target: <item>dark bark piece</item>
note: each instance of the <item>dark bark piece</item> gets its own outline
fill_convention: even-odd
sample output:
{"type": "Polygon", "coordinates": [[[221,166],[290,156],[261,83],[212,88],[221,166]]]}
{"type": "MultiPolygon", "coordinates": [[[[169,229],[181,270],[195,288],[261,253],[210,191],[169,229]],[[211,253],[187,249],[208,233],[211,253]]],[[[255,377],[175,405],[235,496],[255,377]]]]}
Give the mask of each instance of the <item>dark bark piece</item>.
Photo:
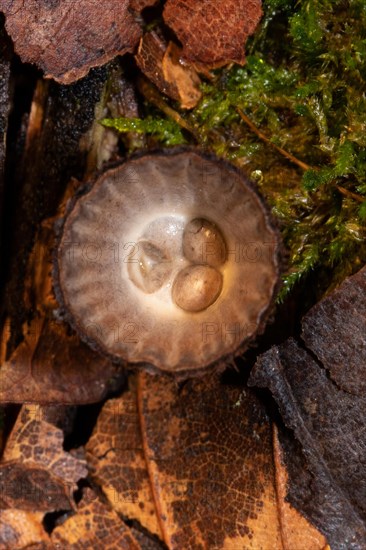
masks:
{"type": "MultiPolygon", "coordinates": [[[[25,269],[34,244],[36,234],[43,220],[54,215],[64,194],[67,185],[72,177],[82,180],[86,165],[86,155],[80,146],[81,139],[90,129],[94,120],[96,103],[100,102],[107,76],[106,69],[93,70],[88,77],[68,87],[58,85],[52,82],[48,86],[44,83],[38,84],[30,116],[30,125],[34,126],[27,136],[24,153],[16,155],[12,169],[12,178],[8,182],[16,191],[12,198],[12,202],[7,203],[6,231],[11,235],[10,258],[8,267],[9,279],[5,286],[6,294],[5,307],[7,315],[11,316],[12,332],[18,333],[15,339],[19,338],[19,328],[30,315],[24,303],[24,285],[26,277],[25,269]],[[31,125],[35,117],[37,122],[31,125]]],[[[16,149],[24,147],[24,143],[19,143],[16,149]]]]}
{"type": "Polygon", "coordinates": [[[290,480],[289,500],[327,537],[332,550],[361,550],[366,544],[366,464],[365,456],[366,436],[362,420],[366,414],[366,398],[356,397],[342,390],[327,376],[326,371],[313,358],[308,352],[299,347],[297,343],[291,339],[282,345],[276,346],[260,357],[251,375],[250,383],[262,387],[268,387],[278,404],[286,426],[293,430],[296,439],[301,445],[303,456],[294,450],[286,455],[289,466],[290,480]]]}
{"type": "Polygon", "coordinates": [[[307,346],[312,349],[319,359],[328,370],[333,380],[344,390],[357,395],[366,395],[366,266],[355,275],[346,279],[342,285],[331,294],[311,309],[302,322],[302,336],[307,346]]]}
{"type": "Polygon", "coordinates": [[[26,0],[3,0],[1,7],[6,17],[6,28],[14,42],[16,51],[24,61],[34,63],[44,71],[46,77],[51,77],[63,84],[68,84],[85,76],[92,67],[101,66],[117,56],[133,50],[137,44],[141,34],[141,28],[129,8],[129,0],[110,0],[100,3],[93,0],[80,0],[74,3],[67,0],[26,0]]]}
{"type": "Polygon", "coordinates": [[[243,64],[245,60],[244,45],[249,35],[253,33],[262,15],[261,0],[231,0],[223,2],[217,2],[217,0],[168,0],[164,9],[163,16],[166,23],[173,29],[183,46],[183,58],[197,67],[210,68],[220,67],[231,62],[243,64]]]}
{"type": "Polygon", "coordinates": [[[86,163],[86,155],[79,145],[81,140],[90,130],[93,124],[95,107],[101,97],[108,73],[104,69],[95,71],[85,79],[67,88],[53,83],[45,87],[43,83],[37,86],[36,97],[32,107],[30,127],[27,137],[24,158],[14,183],[19,189],[14,207],[15,216],[9,216],[9,233],[13,236],[9,278],[6,288],[5,310],[10,322],[3,334],[4,340],[10,335],[6,357],[2,362],[0,373],[0,400],[4,402],[83,403],[99,401],[120,376],[120,371],[108,361],[95,354],[72,333],[66,325],[56,321],[54,315],[57,305],[52,300],[50,273],[55,235],[53,222],[39,226],[43,218],[54,214],[64,193],[71,176],[82,178],[86,163]],[[32,251],[32,244],[38,229],[37,241],[32,251]],[[25,339],[19,343],[20,337],[25,339]]]}
{"type": "Polygon", "coordinates": [[[6,134],[8,122],[8,116],[11,108],[10,95],[10,63],[12,55],[10,45],[7,37],[3,28],[1,17],[0,18],[0,205],[2,204],[3,184],[3,177],[5,157],[6,134]]]}
{"type": "MultiPolygon", "coordinates": [[[[3,220],[4,204],[4,194],[5,190],[4,185],[5,160],[6,150],[6,139],[8,123],[8,118],[11,106],[10,87],[10,62],[12,54],[9,42],[4,30],[2,18],[0,16],[0,219],[3,220]]],[[[3,241],[4,237],[0,232],[0,258],[3,254],[3,241]]],[[[2,260],[2,270],[4,266],[4,262],[2,260]]],[[[0,277],[2,277],[4,273],[0,273],[0,277]]]]}

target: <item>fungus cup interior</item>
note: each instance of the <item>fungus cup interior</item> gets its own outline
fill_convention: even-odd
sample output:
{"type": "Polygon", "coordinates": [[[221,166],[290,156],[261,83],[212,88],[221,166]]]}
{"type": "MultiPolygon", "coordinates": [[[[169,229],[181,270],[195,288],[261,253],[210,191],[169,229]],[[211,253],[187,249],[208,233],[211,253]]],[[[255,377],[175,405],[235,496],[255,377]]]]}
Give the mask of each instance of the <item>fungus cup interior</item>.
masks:
{"type": "Polygon", "coordinates": [[[226,162],[191,151],[150,153],[121,164],[100,176],[88,192],[77,199],[65,219],[57,251],[56,274],[56,293],[71,324],[89,344],[116,359],[168,372],[193,374],[219,363],[224,358],[244,350],[257,332],[261,330],[271,308],[279,277],[279,237],[264,203],[243,174],[226,162]]]}

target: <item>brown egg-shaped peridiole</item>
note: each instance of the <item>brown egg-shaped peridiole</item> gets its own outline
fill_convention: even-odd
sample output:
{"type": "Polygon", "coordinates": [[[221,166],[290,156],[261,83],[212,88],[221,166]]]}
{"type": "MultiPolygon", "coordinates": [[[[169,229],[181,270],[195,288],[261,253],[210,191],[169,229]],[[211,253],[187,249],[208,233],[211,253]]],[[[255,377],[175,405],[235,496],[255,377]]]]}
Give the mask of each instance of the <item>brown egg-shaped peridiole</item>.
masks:
{"type": "Polygon", "coordinates": [[[224,161],[192,150],[169,150],[136,157],[104,172],[73,201],[64,220],[58,243],[54,274],[56,294],[66,318],[83,339],[96,349],[116,360],[185,377],[224,365],[226,360],[245,349],[258,332],[262,331],[272,307],[279,280],[281,260],[281,245],[279,236],[264,202],[242,172],[224,161]]]}

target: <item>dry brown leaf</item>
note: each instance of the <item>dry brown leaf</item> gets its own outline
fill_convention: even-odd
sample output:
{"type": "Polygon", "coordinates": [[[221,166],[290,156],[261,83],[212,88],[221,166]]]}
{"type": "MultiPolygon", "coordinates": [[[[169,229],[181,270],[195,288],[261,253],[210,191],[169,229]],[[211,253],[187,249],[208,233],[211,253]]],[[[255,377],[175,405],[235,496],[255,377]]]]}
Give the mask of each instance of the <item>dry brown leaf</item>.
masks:
{"type": "Polygon", "coordinates": [[[18,347],[8,360],[2,362],[0,377],[0,401],[21,403],[27,401],[42,403],[85,403],[98,401],[106,393],[111,382],[116,374],[116,369],[109,361],[95,353],[74,334],[70,334],[66,325],[51,319],[36,317],[24,330],[26,335],[25,339],[18,347]]]}
{"type": "Polygon", "coordinates": [[[0,508],[15,508],[27,511],[39,511],[48,512],[58,510],[70,509],[71,506],[68,487],[59,479],[50,472],[40,467],[29,464],[17,463],[12,461],[0,463],[0,489],[1,495],[0,508]]]}
{"type": "Polygon", "coordinates": [[[56,527],[52,533],[51,538],[56,548],[66,548],[70,550],[78,550],[83,548],[87,549],[92,548],[95,550],[141,550],[140,546],[133,536],[130,530],[121,520],[116,513],[100,501],[95,493],[90,489],[84,490],[83,498],[78,505],[76,514],[71,516],[60,526],[56,527]]]}
{"type": "Polygon", "coordinates": [[[60,416],[53,408],[30,405],[23,405],[6,445],[3,460],[0,464],[1,504],[2,510],[0,525],[0,548],[6,550],[23,549],[32,544],[45,549],[68,548],[77,549],[82,548],[139,550],[140,546],[128,528],[112,509],[101,502],[98,496],[91,489],[85,489],[82,500],[76,505],[74,496],[78,481],[88,475],[86,465],[81,448],[72,454],[63,450],[63,431],[52,424],[60,416]],[[49,537],[42,524],[46,512],[54,512],[60,510],[70,513],[69,517],[63,516],[63,523],[53,530],[49,537]]]}
{"type": "Polygon", "coordinates": [[[223,3],[216,0],[167,0],[163,14],[166,24],[172,28],[183,46],[183,58],[198,68],[203,67],[204,69],[219,67],[234,62],[241,64],[245,62],[244,46],[247,39],[254,31],[262,15],[261,0],[227,0],[223,3]]]}
{"type": "Polygon", "coordinates": [[[87,471],[85,459],[76,458],[63,450],[63,444],[64,436],[62,430],[58,428],[48,421],[47,412],[49,410],[38,405],[27,404],[22,407],[12,431],[7,441],[3,456],[3,460],[8,461],[16,461],[22,464],[35,464],[42,468],[49,470],[60,479],[69,484],[73,487],[79,479],[87,476],[87,471]]]}
{"type": "Polygon", "coordinates": [[[158,87],[160,91],[167,95],[171,98],[180,102],[182,108],[191,109],[197,104],[202,95],[199,89],[200,80],[194,69],[188,66],[182,65],[180,61],[181,49],[172,42],[167,43],[156,32],[152,31],[145,34],[141,39],[138,51],[135,57],[137,64],[144,74],[158,87]]]}
{"type": "Polygon", "coordinates": [[[0,550],[18,550],[30,547],[35,549],[37,544],[41,546],[37,548],[47,548],[50,543],[48,535],[43,529],[42,522],[45,513],[39,512],[35,512],[13,509],[1,510],[0,519],[0,550]]]}
{"type": "Polygon", "coordinates": [[[122,398],[108,400],[99,415],[97,426],[86,447],[89,466],[93,472],[95,480],[103,486],[103,490],[114,509],[125,517],[138,519],[141,524],[150,532],[162,538],[162,534],[155,510],[141,439],[141,430],[138,416],[135,380],[133,377],[130,381],[130,391],[124,394],[122,398]]]}
{"type": "Polygon", "coordinates": [[[248,389],[221,384],[217,376],[186,382],[181,388],[168,378],[139,374],[137,387],[133,386],[120,398],[107,402],[101,413],[94,433],[87,445],[87,460],[91,467],[94,480],[101,485],[112,506],[129,519],[136,519],[144,526],[159,534],[170,549],[197,548],[294,549],[293,542],[313,540],[313,550],[324,548],[324,539],[313,535],[313,529],[304,521],[298,521],[296,533],[294,520],[289,527],[288,517],[279,506],[275,480],[275,470],[272,455],[272,440],[270,423],[254,393],[248,389]],[[283,522],[287,522],[287,539],[291,536],[288,547],[283,542],[283,522]]]}
{"type": "MultiPolygon", "coordinates": [[[[6,28],[14,43],[16,51],[24,61],[37,64],[45,73],[46,77],[51,77],[63,84],[68,84],[86,75],[92,67],[103,65],[116,56],[133,50],[138,43],[142,31],[135,15],[130,8],[130,0],[110,0],[100,3],[93,0],[80,0],[76,2],[68,0],[49,1],[27,0],[1,0],[0,7],[6,17],[6,28]]],[[[146,1],[133,4],[142,9],[153,2],[146,1]]]]}

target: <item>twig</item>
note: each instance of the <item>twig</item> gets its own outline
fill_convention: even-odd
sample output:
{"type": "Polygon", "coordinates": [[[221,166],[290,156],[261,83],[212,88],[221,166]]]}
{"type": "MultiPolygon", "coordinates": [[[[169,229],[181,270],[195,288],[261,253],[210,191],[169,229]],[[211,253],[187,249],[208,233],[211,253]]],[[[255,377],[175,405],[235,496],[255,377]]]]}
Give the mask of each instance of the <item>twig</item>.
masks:
{"type": "Polygon", "coordinates": [[[352,198],[357,201],[361,203],[365,202],[366,200],[366,198],[363,198],[362,196],[352,192],[341,186],[337,185],[336,186],[337,190],[343,195],[347,197],[352,198]]]}
{"type": "MultiPolygon", "coordinates": [[[[275,149],[286,158],[298,166],[305,171],[310,170],[318,171],[320,169],[317,167],[313,167],[296,158],[296,157],[287,151],[273,143],[270,139],[257,128],[254,124],[243,112],[240,108],[237,108],[237,111],[243,121],[252,131],[256,135],[263,141],[267,143],[275,149]]],[[[366,199],[361,196],[348,190],[340,185],[336,185],[337,190],[343,195],[347,197],[352,198],[357,201],[361,203],[365,202],[366,199]]]]}
{"type": "Polygon", "coordinates": [[[281,154],[285,157],[292,162],[297,165],[305,171],[313,168],[309,165],[296,158],[295,156],[275,144],[264,134],[257,128],[254,124],[243,112],[240,108],[236,108],[241,118],[247,125],[261,140],[266,142],[274,148],[281,154]]]}

